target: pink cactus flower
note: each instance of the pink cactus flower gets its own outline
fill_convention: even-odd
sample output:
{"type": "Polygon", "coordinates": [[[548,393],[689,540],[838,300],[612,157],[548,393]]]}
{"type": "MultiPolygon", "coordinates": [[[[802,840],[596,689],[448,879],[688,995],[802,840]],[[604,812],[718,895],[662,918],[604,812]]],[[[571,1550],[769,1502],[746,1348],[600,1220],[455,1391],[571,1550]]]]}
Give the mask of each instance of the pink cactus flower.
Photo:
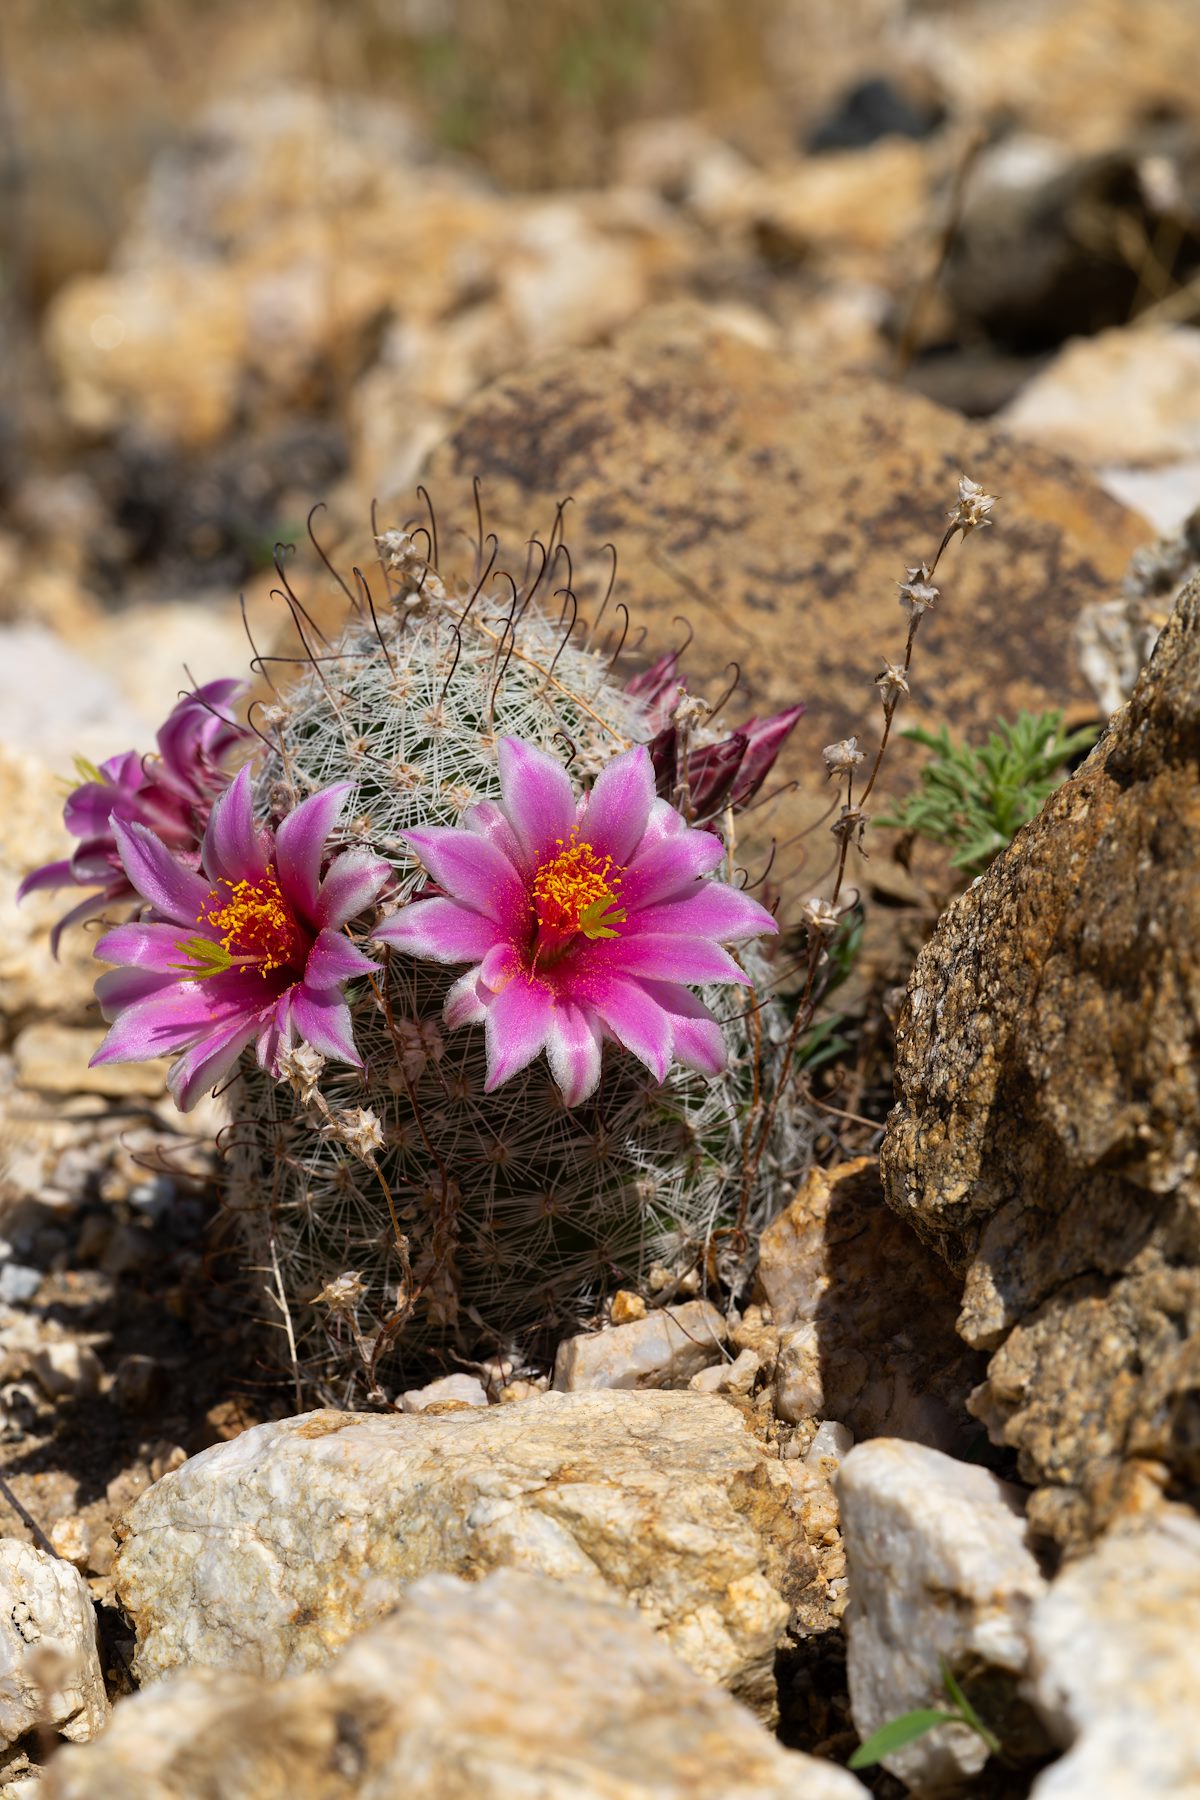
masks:
{"type": "Polygon", "coordinates": [[[212,807],[196,870],[187,866],[144,824],[112,817],[112,829],[129,886],[152,910],[144,919],[113,928],[97,944],[97,957],[120,966],[99,977],[96,992],[110,1029],[91,1063],[134,1061],[174,1054],[168,1085],[182,1112],[229,1074],[244,1048],[254,1042],[260,1065],[277,1076],[282,1049],[300,1039],[325,1056],[360,1066],[342,984],[380,967],[349,941],[342,928],[375,900],[391,873],[391,865],[362,849],[347,850],[334,857],[322,879],[325,844],[343,811],[351,782],[316,792],[285,818],[276,831],[255,828],[249,771],[244,768],[212,807]]]}
{"type": "Polygon", "coordinates": [[[67,831],[80,841],[72,857],[35,868],[18,887],[18,900],[33,891],[73,886],[95,889],[58,921],[51,934],[51,949],[56,956],[61,935],[71,925],[101,914],[111,905],[135,903],[140,898],[126,875],[111,820],[144,824],[169,848],[194,863],[213,801],[229,781],[229,758],[253,737],[225,711],[245,690],[245,683],[226,679],[208,683],[181,699],[157,734],[158,757],[144,759],[132,749],[95,767],[77,762],[84,781],[69,794],[63,812],[67,831]]]}
{"type": "Polygon", "coordinates": [[[636,1055],[661,1083],[674,1060],[710,1075],[723,1069],[727,1053],[719,1023],[686,983],[748,983],[748,978],[723,946],[777,930],[771,914],[741,891],[718,880],[704,880],[722,859],[722,845],[711,833],[690,829],[677,811],[657,796],[649,752],[641,745],[613,759],[578,805],[566,770],[552,757],[519,739],[504,738],[499,751],[502,801],[468,808],[462,827],[424,829],[403,834],[443,894],[411,903],[374,930],[375,940],[416,956],[472,966],[449,988],[444,1011],[449,1026],[484,1023],[490,1093],[546,1050],[552,1073],[570,1107],[589,1097],[600,1079],[602,1041],[609,1037],[636,1055]]]}

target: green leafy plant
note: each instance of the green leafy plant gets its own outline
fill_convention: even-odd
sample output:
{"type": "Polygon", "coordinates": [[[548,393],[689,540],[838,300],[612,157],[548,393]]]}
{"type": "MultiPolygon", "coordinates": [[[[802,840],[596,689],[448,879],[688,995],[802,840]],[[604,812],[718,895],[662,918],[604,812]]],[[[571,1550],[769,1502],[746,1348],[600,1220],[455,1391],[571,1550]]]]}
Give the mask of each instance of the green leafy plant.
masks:
{"type": "Polygon", "coordinates": [[[1019,828],[1033,818],[1059,782],[1066,762],[1094,744],[1099,731],[1092,725],[1064,734],[1061,711],[1021,713],[1014,722],[1000,720],[983,747],[953,743],[945,726],[937,734],[922,728],[907,729],[902,735],[934,753],[920,773],[920,789],[877,822],[883,825],[916,833],[953,849],[952,866],[972,876],[980,874],[1011,840],[1019,828]]]}
{"type": "Polygon", "coordinates": [[[983,1740],[991,1754],[999,1754],[1001,1747],[999,1741],[983,1722],[966,1697],[944,1658],[940,1662],[943,1691],[952,1708],[920,1708],[901,1715],[882,1726],[862,1743],[849,1760],[848,1769],[856,1771],[879,1764],[890,1755],[942,1724],[961,1724],[973,1731],[983,1740]]]}

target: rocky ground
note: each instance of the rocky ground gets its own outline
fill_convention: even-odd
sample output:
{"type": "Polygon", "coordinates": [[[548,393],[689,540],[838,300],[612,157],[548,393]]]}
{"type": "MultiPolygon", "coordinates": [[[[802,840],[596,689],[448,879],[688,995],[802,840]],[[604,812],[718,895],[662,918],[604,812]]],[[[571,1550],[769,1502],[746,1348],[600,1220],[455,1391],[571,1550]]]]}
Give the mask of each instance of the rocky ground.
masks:
{"type": "MultiPolygon", "coordinates": [[[[55,60],[29,8],[5,25],[13,95],[0,86],[0,164],[14,182],[0,415],[0,1731],[2,1800],[222,1795],[681,1796],[967,1795],[1115,1800],[1200,1793],[1200,1617],[1198,905],[1200,854],[1200,141],[1193,0],[860,5],[705,8],[692,44],[647,48],[644,104],[594,47],[574,113],[518,81],[472,86],[500,53],[481,25],[462,23],[449,66],[420,37],[281,34],[215,17],[203,44],[172,7],[119,9],[85,48],[66,8],[55,60]],[[937,850],[873,827],[849,871],[866,917],[830,1060],[812,1078],[821,1121],[814,1168],[763,1236],[753,1285],[733,1297],[718,1279],[616,1293],[595,1330],[567,1337],[552,1364],[431,1367],[369,1414],[318,1406],[291,1373],[268,1269],[245,1270],[225,1211],[219,1101],[180,1117],[154,1064],[87,1069],[98,1031],[88,933],[48,952],[58,896],[13,897],[28,868],[63,854],[62,780],[72,761],[145,744],[180,688],[248,665],[238,592],[258,651],[290,652],[272,547],[299,542],[288,576],[319,624],[344,604],[303,523],[343,570],[373,554],[369,527],[423,517],[411,489],[424,480],[445,535],[473,531],[476,478],[490,527],[511,543],[548,530],[563,498],[581,612],[595,615],[616,549],[630,674],[685,635],[693,687],[715,697],[738,665],[743,713],[807,701],[769,806],[749,815],[739,851],[793,910],[824,878],[825,743],[875,734],[874,674],[904,643],[895,582],[935,549],[960,472],[999,495],[994,528],[947,553],[904,720],[975,737],[1025,707],[1104,728],[1096,750],[969,889],[937,850]],[[856,1776],[844,1767],[858,1741],[912,1708],[945,1707],[947,1668],[997,1741],[946,1722],[856,1776]],[[90,55],[96,73],[57,154],[25,94],[53,98],[90,55]],[[88,161],[110,172],[106,204],[86,201],[88,161]]],[[[920,755],[897,741],[876,811],[913,786],[920,755]]],[[[562,47],[527,21],[530,62],[562,47]]]]}

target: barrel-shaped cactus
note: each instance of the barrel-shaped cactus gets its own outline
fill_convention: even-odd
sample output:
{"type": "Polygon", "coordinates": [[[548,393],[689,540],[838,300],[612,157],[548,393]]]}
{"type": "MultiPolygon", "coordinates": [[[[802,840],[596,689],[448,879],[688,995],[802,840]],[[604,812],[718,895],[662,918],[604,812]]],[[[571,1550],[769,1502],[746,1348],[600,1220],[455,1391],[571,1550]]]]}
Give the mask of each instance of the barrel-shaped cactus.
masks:
{"type": "MultiPolygon", "coordinates": [[[[361,1071],[299,1051],[283,1081],[246,1066],[230,1093],[230,1200],[256,1265],[267,1272],[302,1366],[332,1395],[393,1385],[435,1357],[537,1359],[563,1330],[592,1315],[614,1289],[738,1265],[761,1214],[784,1198],[805,1156],[807,1137],[794,1108],[782,1107],[764,1154],[750,1156],[750,1133],[777,1075],[783,1031],[778,1014],[744,987],[704,990],[727,1037],[727,1066],[715,1075],[674,1064],[661,1081],[615,1041],[605,1044],[601,1080],[582,1103],[570,1105],[541,1057],[489,1093],[485,1031],[475,1024],[449,1029],[443,1013],[454,970],[385,948],[386,969],[348,990],[361,1071]]],[[[412,538],[396,532],[381,540],[390,594],[351,617],[341,638],[266,714],[276,746],[255,777],[263,809],[276,814],[334,783],[356,784],[345,838],[393,861],[397,877],[386,910],[428,890],[405,834],[459,824],[472,806],[500,799],[498,745],[504,737],[552,754],[583,789],[619,754],[650,736],[655,721],[610,672],[612,645],[588,649],[562,616],[542,610],[536,577],[450,592],[412,538]]],[[[764,965],[746,948],[739,959],[755,975],[764,965]]]]}

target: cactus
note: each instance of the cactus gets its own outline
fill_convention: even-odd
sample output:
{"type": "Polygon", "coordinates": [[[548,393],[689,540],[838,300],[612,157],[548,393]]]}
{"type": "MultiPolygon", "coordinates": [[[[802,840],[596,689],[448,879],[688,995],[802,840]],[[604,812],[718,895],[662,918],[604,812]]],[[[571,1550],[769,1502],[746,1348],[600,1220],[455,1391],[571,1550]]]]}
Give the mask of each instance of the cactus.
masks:
{"type": "MultiPolygon", "coordinates": [[[[446,1031],[441,1012],[451,976],[445,968],[386,951],[387,971],[349,987],[354,1035],[366,1072],[328,1063],[302,1049],[287,1061],[288,1082],[244,1065],[229,1093],[228,1203],[255,1266],[266,1271],[299,1369],[315,1392],[342,1403],[363,1392],[376,1398],[440,1360],[501,1356],[515,1365],[543,1358],[561,1333],[594,1316],[611,1290],[715,1268],[737,1280],[757,1221],[784,1200],[808,1153],[810,1133],[796,1107],[780,1107],[764,1155],[745,1168],[744,1145],[777,1076],[785,1030],[773,1008],[720,988],[703,995],[726,1027],[730,1066],[715,1079],[675,1066],[661,1085],[629,1054],[609,1043],[598,1092],[569,1109],[540,1059],[486,1097],[483,1030],[446,1031]]],[[[586,781],[626,746],[652,735],[644,706],[612,677],[609,655],[587,646],[565,621],[539,605],[553,554],[519,585],[486,571],[458,590],[422,553],[418,535],[390,531],[379,540],[389,596],[369,605],[364,585],[340,640],[264,713],[273,744],[254,777],[260,810],[277,819],[312,793],[347,780],[357,784],[353,816],[343,824],[346,841],[388,858],[398,870],[393,900],[407,902],[425,879],[400,833],[459,821],[467,805],[497,796],[497,738],[507,734],[554,753],[586,781]]],[[[758,980],[763,964],[743,950],[743,965],[758,980]]],[[[692,735],[697,746],[717,741],[702,725],[692,735]]]]}

